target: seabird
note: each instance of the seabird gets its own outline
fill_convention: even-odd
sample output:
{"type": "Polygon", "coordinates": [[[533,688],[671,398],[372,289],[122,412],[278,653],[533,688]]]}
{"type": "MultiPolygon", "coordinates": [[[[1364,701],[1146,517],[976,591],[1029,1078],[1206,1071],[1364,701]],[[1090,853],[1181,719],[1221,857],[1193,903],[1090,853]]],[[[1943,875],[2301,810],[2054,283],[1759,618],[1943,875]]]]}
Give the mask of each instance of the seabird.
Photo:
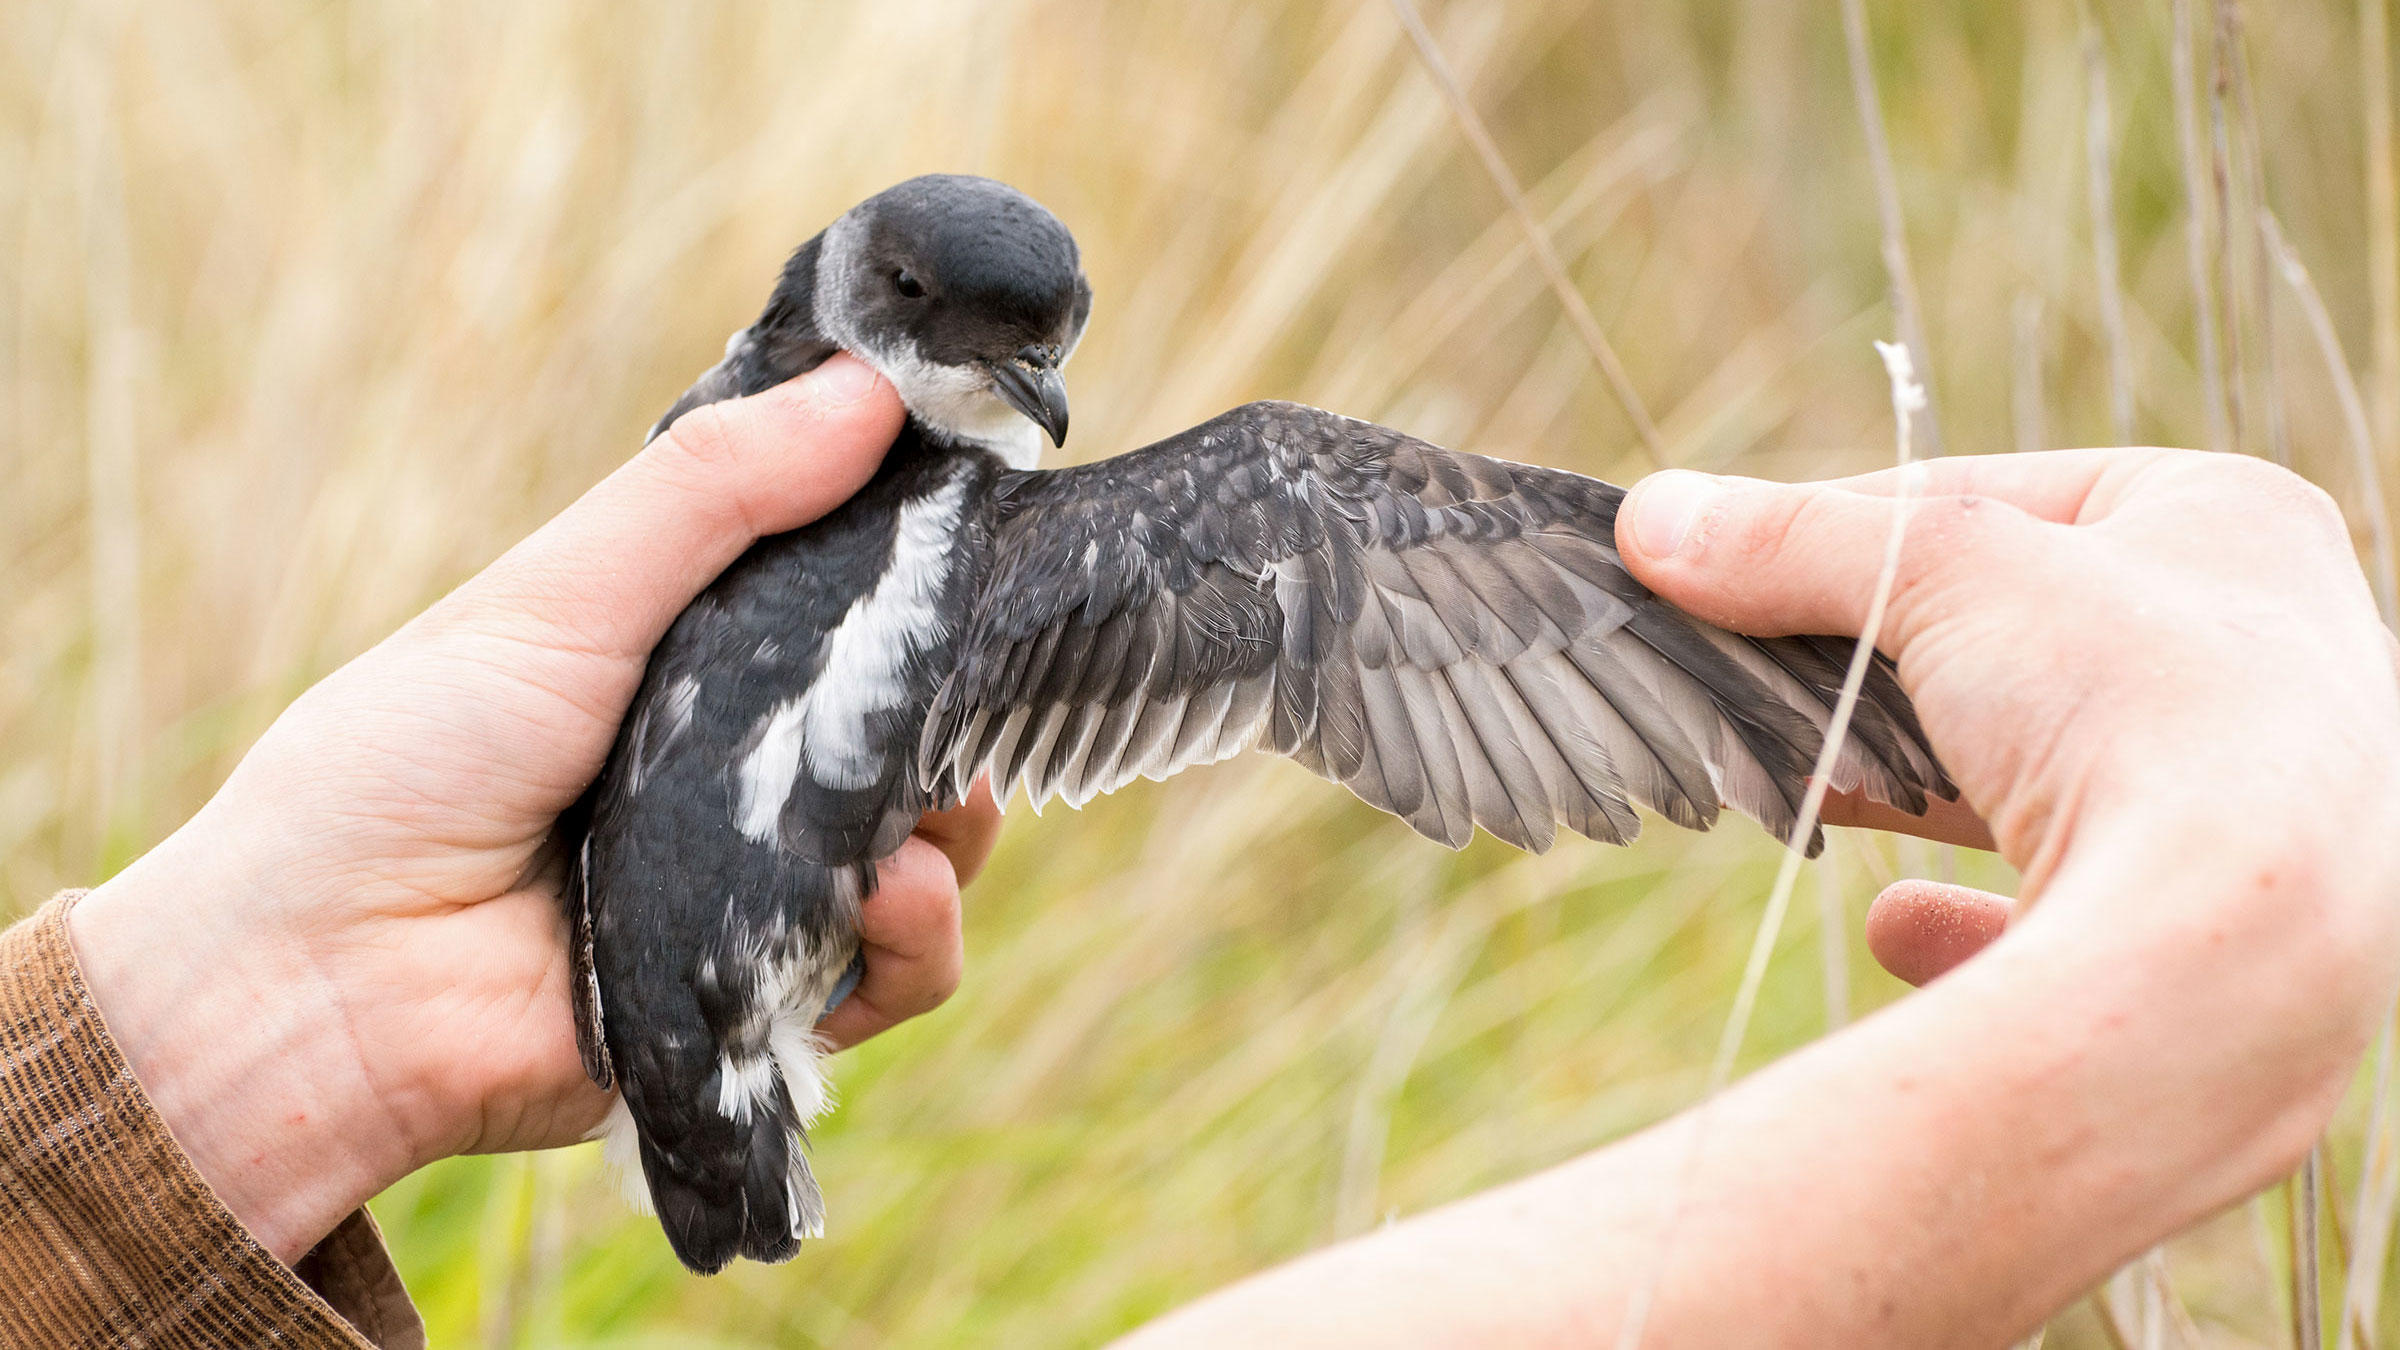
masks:
{"type": "MultiPolygon", "coordinates": [[[[693,1271],[788,1258],[825,1222],[802,1131],[830,1102],[813,1026],[857,977],[859,905],[924,812],[953,805],[987,772],[997,792],[1071,803],[1257,747],[1289,756],[1454,849],[1478,827],[1522,849],[1548,849],[1559,825],[1608,844],[1635,838],[1641,805],[1686,828],[1708,829],[1724,804],[1788,834],[1842,679],[1848,639],[1737,637],[1669,606],[1628,575],[1613,544],[1622,489],[1578,475],[1445,449],[1380,426],[1288,402],[1253,402],[1139,450],[1067,469],[1038,470],[1042,438],[1063,443],[1069,418],[1061,369],[1083,335],[1092,299],[1070,231],[1026,195],[987,178],[916,177],[860,203],[791,255],[763,312],[650,431],[654,438],[692,407],[767,390],[845,349],[886,376],[910,414],[877,474],[850,502],[808,526],[758,541],[681,615],[653,654],[604,771],[562,829],[573,863],[569,884],[578,1040],[589,1075],[622,1095],[607,1127],[614,1157],[637,1164],[674,1253],[693,1271]]],[[[1913,813],[1955,796],[1888,664],[1876,661],[1833,781],[1913,813]]]]}

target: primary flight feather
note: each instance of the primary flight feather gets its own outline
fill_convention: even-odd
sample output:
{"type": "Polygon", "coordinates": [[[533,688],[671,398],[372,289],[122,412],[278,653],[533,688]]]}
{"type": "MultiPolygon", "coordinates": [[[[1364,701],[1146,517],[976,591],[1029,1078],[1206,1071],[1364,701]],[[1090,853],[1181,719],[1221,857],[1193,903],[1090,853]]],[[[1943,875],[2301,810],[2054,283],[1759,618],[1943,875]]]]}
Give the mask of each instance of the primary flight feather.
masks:
{"type": "MultiPolygon", "coordinates": [[[[1145,448],[1071,469],[1037,470],[1042,435],[1063,441],[1068,414],[1060,368],[1080,339],[1091,303],[1071,234],[1015,189],[981,178],[929,175],[863,201],[792,255],[765,310],[651,431],[708,402],[754,394],[848,350],[889,378],[910,414],[877,475],[846,505],[806,527],[759,541],[681,615],[657,648],[604,771],[567,823],[578,1033],[588,1073],[623,1096],[606,1130],[620,1159],[638,1166],[675,1254],[695,1271],[790,1256],[825,1216],[800,1133],[828,1102],[813,1025],[855,978],[858,908],[924,811],[952,806],[987,772],[997,792],[1070,802],[1258,747],[1289,756],[1453,848],[1479,827],[1523,849],[1549,848],[1559,824],[1605,843],[1631,842],[1643,807],[1700,830],[1726,805],[1788,833],[1841,683],[1847,639],[1736,637],[1659,601],[1626,572],[1612,542],[1622,489],[1578,475],[1443,449],[1388,429],[1295,404],[1254,402],[1145,448]]],[[[1834,773],[1835,785],[1914,812],[1954,794],[1890,669],[1877,659],[1834,773]]]]}

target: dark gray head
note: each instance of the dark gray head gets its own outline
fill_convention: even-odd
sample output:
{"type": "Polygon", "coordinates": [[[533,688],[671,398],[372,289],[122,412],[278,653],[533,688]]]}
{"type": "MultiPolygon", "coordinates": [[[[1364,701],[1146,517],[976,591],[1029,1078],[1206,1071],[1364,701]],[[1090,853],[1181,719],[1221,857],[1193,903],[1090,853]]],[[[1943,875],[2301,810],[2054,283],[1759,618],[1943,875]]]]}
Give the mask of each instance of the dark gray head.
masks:
{"type": "Polygon", "coordinates": [[[1049,211],[1009,186],[976,176],[931,175],[908,180],[858,204],[824,233],[814,279],[813,310],[824,336],[881,370],[919,421],[954,436],[987,444],[1029,467],[1040,451],[1035,425],[1063,443],[1068,414],[1060,368],[1078,342],[1089,314],[1091,296],[1072,235],[1049,211]]]}

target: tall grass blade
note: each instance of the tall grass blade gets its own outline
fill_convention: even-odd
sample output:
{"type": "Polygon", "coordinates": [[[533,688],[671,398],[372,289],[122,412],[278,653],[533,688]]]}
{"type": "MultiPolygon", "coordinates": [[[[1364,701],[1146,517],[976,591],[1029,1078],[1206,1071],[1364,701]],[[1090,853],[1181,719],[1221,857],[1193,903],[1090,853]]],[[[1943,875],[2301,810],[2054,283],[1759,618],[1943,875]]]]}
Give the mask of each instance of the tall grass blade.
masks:
{"type": "Polygon", "coordinates": [[[2367,409],[2330,314],[2305,265],[2289,243],[2273,211],[2261,212],[2261,228],[2281,275],[2305,317],[2336,394],[2351,457],[2356,496],[2365,521],[2371,559],[2370,580],[2387,626],[2400,627],[2400,582],[2396,582],[2392,527],[2367,409]]]}
{"type": "Polygon", "coordinates": [[[2367,256],[2372,313],[2373,425],[2377,446],[2387,455],[2400,449],[2400,184],[2396,184],[2396,173],[2390,64],[2393,58],[2387,0],[2357,0],[2358,40],[2365,161],[2367,256]]]}
{"type": "Polygon", "coordinates": [[[2135,1331],[2126,1325],[2126,1315],[2121,1306],[2123,1301],[2118,1295],[2121,1286],[2131,1287],[2124,1274],[2120,1273],[2090,1295],[2086,1302],[2112,1350],[2139,1350],[2135,1331]]]}
{"type": "Polygon", "coordinates": [[[1927,456],[1943,455],[1945,443],[1933,397],[1934,368],[1925,332],[1896,175],[1872,55],[1864,0],[1841,0],[1846,58],[1853,96],[1865,140],[1878,214],[1881,246],[1895,319],[1903,345],[1907,348],[1925,399],[1920,413],[1927,456]]]}
{"type": "Polygon", "coordinates": [[[1852,1001],[1848,915],[1844,873],[1839,850],[1830,843],[1818,860],[1817,883],[1820,958],[1825,1002],[1825,1027],[1828,1035],[1850,1022],[1852,1001]]]}
{"type": "Polygon", "coordinates": [[[2319,1226],[2319,1177],[2321,1165],[2321,1150],[2312,1148],[2295,1177],[2288,1184],[2291,1200],[2288,1207],[2292,1296],[2292,1328],[2295,1350],[2322,1350],[2320,1275],[2315,1236],[2319,1226]]]}
{"type": "Polygon", "coordinates": [[[2042,333],[2043,303],[2039,294],[2030,290],[2019,292],[2012,310],[2012,369],[2011,396],[2014,448],[2021,453],[2043,449],[2049,441],[2042,361],[2042,333]]]}
{"type": "Polygon", "coordinates": [[[83,263],[83,439],[89,560],[88,623],[91,639],[91,803],[94,819],[111,835],[127,810],[137,776],[141,725],[141,538],[136,412],[138,340],[133,328],[126,189],[111,49],[117,39],[117,20],[104,12],[85,12],[69,58],[74,142],[81,170],[77,196],[83,263]]]}
{"type": "Polygon", "coordinates": [[[1389,0],[1425,66],[1453,110],[1461,130],[1525,235],[1527,244],[1578,335],[1602,373],[1615,400],[1655,464],[1665,465],[1664,452],[1656,425],[1616,351],[1586,301],[1568,275],[1548,232],[1526,199],[1518,181],[1461,84],[1457,80],[1413,0],[1389,0]]]}
{"type": "Polygon", "coordinates": [[[1895,421],[1896,465],[1900,471],[1892,499],[1892,520],[1874,590],[1818,755],[1752,942],[1736,996],[1719,1041],[1703,1099],[1699,1105],[1669,1215],[1648,1272],[1629,1302],[1619,1329],[1618,1350],[1639,1350],[1655,1290],[1669,1259],[1691,1173],[1704,1147],[1708,1108],[1728,1084],[1749,1029],[1764,978],[1790,906],[1807,842],[1816,831],[1825,797],[1872,659],[1894,586],[1916,488],[1913,425],[1928,403],[1905,344],[1879,341],[1875,345],[1886,366],[1895,421]]]}
{"type": "Polygon", "coordinates": [[[2369,1118],[2352,1221],[2354,1233],[2345,1265],[2337,1336],[2341,1350],[2374,1346],[2396,1205],[2400,1205],[2400,1147],[2396,1147],[2390,1099],[2393,1088],[2394,1035],[2391,1017],[2387,1017],[2374,1049],[2369,1118]]]}
{"type": "Polygon", "coordinates": [[[2242,340],[2240,260],[2248,254],[2235,243],[2236,220],[2242,210],[2232,163],[2228,111],[2234,52],[2239,51],[2239,16],[2236,0],[2217,0],[2211,32],[2209,98],[2209,158],[2215,224],[2209,239],[2216,261],[2218,320],[2224,347],[2227,448],[2236,454],[2244,451],[2247,437],[2245,412],[2247,373],[2242,340]]]}
{"type": "Polygon", "coordinates": [[[2185,200],[2187,262],[2190,273],[2206,448],[2218,452],[2230,447],[2225,407],[2225,384],[2217,330],[2217,309],[2210,265],[2210,223],[2213,218],[2206,156],[2202,148],[2197,99],[2197,78],[2190,0],[2172,0],[2171,65],[2174,109],[2185,200]]]}
{"type": "Polygon", "coordinates": [[[2087,97],[2085,132],[2087,171],[2087,198],[2099,317],[2106,350],[2111,427],[2117,444],[2132,444],[2135,435],[2136,389],[2130,340],[2127,334],[2112,166],[2115,153],[2105,49],[2099,31],[2086,16],[2082,35],[2087,97]]]}
{"type": "Polygon", "coordinates": [[[1876,345],[1887,366],[1896,425],[1896,464],[1902,471],[1894,493],[1892,521],[1874,591],[1821,748],[1747,961],[1739,989],[1713,1061],[1709,1081],[1711,1096],[1730,1082],[1798,876],[1807,842],[1815,831],[1832,774],[1858,700],[1896,580],[1909,512],[1914,503],[1916,476],[1907,471],[1914,462],[1913,422],[1928,406],[1925,386],[1918,380],[1906,346],[1880,342],[1876,345]]]}
{"type": "Polygon", "coordinates": [[[2227,54],[2231,69],[2230,90],[2238,121],[2247,206],[2239,227],[2240,237],[2249,243],[2251,302],[2259,334],[2258,348],[2269,457],[2287,469],[2292,465],[2287,405],[2281,385],[2281,359],[2277,343],[2273,289],[2276,270],[2258,219],[2270,206],[2266,185],[2265,146],[2260,128],[2246,40],[2239,40],[2239,23],[2234,24],[2237,37],[2227,54]]]}

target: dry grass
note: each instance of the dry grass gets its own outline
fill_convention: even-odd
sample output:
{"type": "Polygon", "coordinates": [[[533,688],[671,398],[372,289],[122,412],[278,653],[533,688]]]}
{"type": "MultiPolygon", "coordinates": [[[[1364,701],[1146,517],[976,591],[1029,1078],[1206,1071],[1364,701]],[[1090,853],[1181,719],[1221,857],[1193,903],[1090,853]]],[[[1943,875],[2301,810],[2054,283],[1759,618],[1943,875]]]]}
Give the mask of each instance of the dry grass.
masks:
{"type": "MultiPolygon", "coordinates": [[[[853,199],[911,172],[956,167],[1007,176],[1058,209],[1083,240],[1101,304],[1074,373],[1079,454],[1126,447],[1253,396],[1302,397],[1489,452],[1622,476],[1642,465],[1632,432],[1386,4],[897,3],[455,7],[26,0],[0,13],[0,891],[17,906],[106,872],[184,817],[289,695],[387,630],[600,475],[754,306],[785,250],[853,199]]],[[[790,1266],[695,1282],[595,1180],[589,1159],[459,1161],[410,1180],[378,1207],[442,1343],[867,1345],[1082,1343],[1280,1256],[1593,1147],[1696,1097],[1778,854],[1748,826],[1524,861],[1489,843],[1449,856],[1286,765],[1243,763],[1038,821],[1021,819],[970,905],[970,982],[951,1007],[848,1058],[844,1109],[816,1142],[837,1234],[790,1266]]],[[[1667,461],[1784,477],[1866,468],[1889,455],[1887,392],[1867,340],[1892,332],[1872,181],[1831,5],[1516,2],[1428,7],[1428,22],[1656,422],[1667,461]]],[[[2104,7],[2090,22],[2112,116],[2087,118],[2084,29],[2069,2],[1875,4],[1872,52],[1950,451],[2004,451],[2025,426],[2063,444],[2109,439],[2115,368],[2144,436],[2192,443],[2205,434],[2165,5],[2104,7]],[[2120,284],[2095,278],[2088,182],[2106,182],[2120,284]]],[[[2289,0],[2245,16],[2268,199],[2317,282],[2341,349],[2374,356],[2370,421],[2389,404],[2389,253],[2359,247],[2369,210],[2353,4],[2289,0]]],[[[1848,935],[1799,932],[1775,949],[1743,1063],[1774,1055],[1899,993],[1848,935]]],[[[2282,1345],[2285,1281],[2237,1213],[2169,1246],[2173,1283],[2209,1345],[2282,1345]]],[[[2240,335],[2238,381],[2283,371],[2294,459],[2368,518],[2350,426],[2311,323],[2291,311],[2240,335]]],[[[1929,853],[1850,836],[1820,926],[1929,853]]],[[[2363,1100],[2343,1115],[2326,1157],[2333,1220],[2358,1186],[2363,1100]]],[[[2104,1345],[2098,1320],[2079,1309],[2044,1344],[2104,1345]]],[[[2005,888],[2000,868],[1970,855],[1961,879],[2005,888]]]]}

